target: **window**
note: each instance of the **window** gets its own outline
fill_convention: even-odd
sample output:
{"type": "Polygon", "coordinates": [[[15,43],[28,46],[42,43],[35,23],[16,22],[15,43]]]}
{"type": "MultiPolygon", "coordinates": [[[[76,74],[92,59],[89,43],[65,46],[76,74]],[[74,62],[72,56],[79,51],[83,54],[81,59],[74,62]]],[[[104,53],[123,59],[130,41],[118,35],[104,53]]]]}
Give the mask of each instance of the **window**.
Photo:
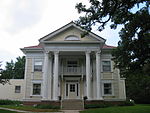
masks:
{"type": "Polygon", "coordinates": [[[79,37],[72,35],[68,36],[64,39],[66,40],[69,41],[71,41],[69,40],[74,41],[72,40],[77,41],[79,40],[79,37]]]}
{"type": "Polygon", "coordinates": [[[112,95],[112,84],[110,83],[104,83],[104,95],[112,95]]]}
{"type": "Polygon", "coordinates": [[[77,67],[78,66],[78,62],[76,61],[68,61],[67,64],[68,67],[77,67]]]}
{"type": "Polygon", "coordinates": [[[35,60],[34,65],[34,71],[42,71],[42,61],[40,60],[35,60]]]}
{"type": "Polygon", "coordinates": [[[70,92],[75,92],[75,84],[70,84],[70,92]]]}
{"type": "Polygon", "coordinates": [[[111,62],[109,61],[102,61],[102,66],[103,72],[111,72],[111,62]]]}
{"type": "Polygon", "coordinates": [[[21,86],[15,86],[15,93],[21,93],[21,86]]]}
{"type": "Polygon", "coordinates": [[[41,95],[41,84],[39,83],[34,83],[33,86],[33,95],[41,95]]]}

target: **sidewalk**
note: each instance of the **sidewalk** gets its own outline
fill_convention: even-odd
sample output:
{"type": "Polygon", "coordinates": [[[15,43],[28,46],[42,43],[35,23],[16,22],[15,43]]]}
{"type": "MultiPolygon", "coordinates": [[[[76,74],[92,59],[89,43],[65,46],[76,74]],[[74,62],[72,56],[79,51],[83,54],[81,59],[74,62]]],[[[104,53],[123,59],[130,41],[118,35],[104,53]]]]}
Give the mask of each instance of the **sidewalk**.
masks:
{"type": "Polygon", "coordinates": [[[7,108],[0,107],[0,109],[6,110],[19,112],[22,113],[79,113],[79,111],[77,110],[63,110],[59,112],[32,112],[19,110],[7,108]]]}
{"type": "Polygon", "coordinates": [[[63,110],[62,109],[63,113],[79,113],[79,110],[63,110]]]}

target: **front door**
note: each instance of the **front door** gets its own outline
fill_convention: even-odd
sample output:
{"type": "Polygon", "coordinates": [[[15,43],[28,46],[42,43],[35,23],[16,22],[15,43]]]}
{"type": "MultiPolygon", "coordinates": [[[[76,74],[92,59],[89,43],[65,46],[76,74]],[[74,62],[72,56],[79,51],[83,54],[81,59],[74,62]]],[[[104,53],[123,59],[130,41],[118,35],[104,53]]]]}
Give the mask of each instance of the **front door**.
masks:
{"type": "Polygon", "coordinates": [[[70,83],[66,83],[66,98],[69,99],[78,99],[79,97],[79,84],[77,83],[72,82],[70,83]]]}

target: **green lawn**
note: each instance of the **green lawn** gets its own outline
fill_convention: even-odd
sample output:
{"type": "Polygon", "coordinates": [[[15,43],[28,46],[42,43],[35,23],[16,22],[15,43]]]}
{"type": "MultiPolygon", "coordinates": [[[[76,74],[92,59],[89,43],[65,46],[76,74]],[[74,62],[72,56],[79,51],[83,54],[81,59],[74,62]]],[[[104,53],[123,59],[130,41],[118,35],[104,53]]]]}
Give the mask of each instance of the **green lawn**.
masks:
{"type": "Polygon", "coordinates": [[[0,113],[20,113],[18,112],[5,110],[0,109],[0,113]]]}
{"type": "Polygon", "coordinates": [[[150,113],[150,105],[137,105],[133,106],[130,106],[116,107],[100,108],[96,109],[90,109],[79,112],[82,113],[150,113]]]}
{"type": "MultiPolygon", "coordinates": [[[[39,109],[32,106],[22,106],[8,105],[0,105],[0,107],[8,108],[13,109],[21,110],[26,111],[39,112],[55,112],[59,110],[55,109],[39,109]]],[[[0,112],[0,113],[4,113],[2,112],[0,112]]],[[[15,111],[14,113],[16,113],[15,111]]],[[[8,111],[8,113],[9,113],[9,112],[8,111]]],[[[11,113],[11,112],[10,111],[10,113],[11,113]]],[[[13,112],[12,111],[12,113],[13,113],[13,112]]]]}

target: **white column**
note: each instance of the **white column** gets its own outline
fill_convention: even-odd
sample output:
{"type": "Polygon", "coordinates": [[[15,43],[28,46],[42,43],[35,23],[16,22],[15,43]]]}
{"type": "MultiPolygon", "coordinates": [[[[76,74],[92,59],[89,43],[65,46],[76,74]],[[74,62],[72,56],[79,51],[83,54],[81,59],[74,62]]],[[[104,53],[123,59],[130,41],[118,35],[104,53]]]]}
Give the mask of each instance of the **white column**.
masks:
{"type": "Polygon", "coordinates": [[[90,51],[87,51],[86,54],[86,83],[87,89],[86,87],[87,90],[86,91],[88,100],[92,99],[91,98],[91,87],[90,89],[91,85],[91,75],[90,62],[90,51]]]}
{"type": "Polygon", "coordinates": [[[97,98],[98,100],[102,100],[102,96],[101,87],[101,73],[100,69],[101,71],[100,64],[100,51],[97,51],[96,54],[96,84],[97,94],[97,98]]]}
{"type": "Polygon", "coordinates": [[[59,63],[59,52],[57,51],[55,52],[54,53],[54,71],[53,84],[53,100],[58,100],[58,77],[59,71],[58,73],[59,63]]]}
{"type": "Polygon", "coordinates": [[[47,88],[48,92],[48,100],[51,100],[52,98],[51,99],[52,95],[52,53],[49,53],[49,66],[48,71],[49,69],[48,74],[48,90],[47,88]]]}
{"type": "Polygon", "coordinates": [[[47,99],[48,97],[48,89],[47,91],[48,87],[47,89],[48,83],[48,74],[49,60],[49,52],[45,52],[44,64],[43,71],[43,99],[47,99]]]}

